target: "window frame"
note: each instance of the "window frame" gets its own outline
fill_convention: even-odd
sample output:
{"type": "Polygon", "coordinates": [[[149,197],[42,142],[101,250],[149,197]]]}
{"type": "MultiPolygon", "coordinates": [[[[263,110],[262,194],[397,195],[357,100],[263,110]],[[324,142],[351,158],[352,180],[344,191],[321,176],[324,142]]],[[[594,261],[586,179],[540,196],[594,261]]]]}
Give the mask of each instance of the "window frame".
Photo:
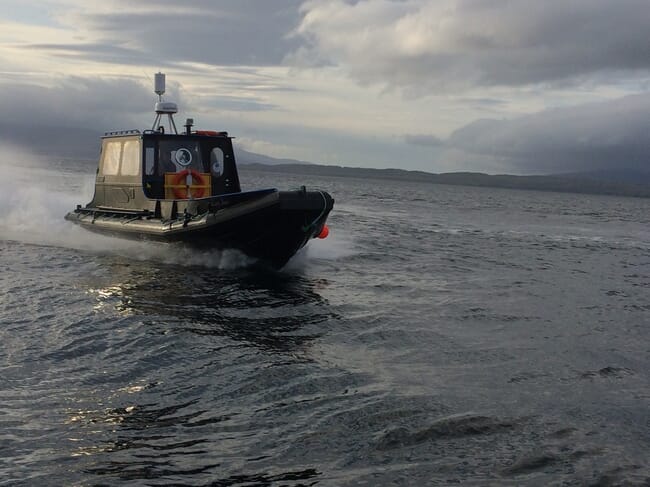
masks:
{"type": "Polygon", "coordinates": [[[117,180],[128,179],[133,180],[142,178],[143,167],[142,139],[137,137],[130,137],[128,138],[111,138],[103,141],[99,176],[108,178],[111,180],[117,180]],[[131,156],[135,156],[135,160],[131,159],[125,165],[125,155],[131,156]],[[115,157],[116,153],[118,154],[117,161],[117,166],[115,166],[115,157]],[[131,144],[136,146],[136,151],[130,148],[131,144]],[[129,169],[128,173],[123,172],[125,168],[129,169]],[[137,169],[137,172],[133,172],[137,169]]]}
{"type": "Polygon", "coordinates": [[[141,160],[142,154],[140,141],[137,139],[128,139],[123,141],[122,142],[122,148],[120,160],[120,166],[119,175],[123,177],[136,177],[141,176],[141,160]],[[125,156],[127,153],[127,144],[130,148],[130,144],[135,144],[136,150],[128,156],[135,156],[135,160],[131,160],[125,165],[125,156]],[[126,165],[129,170],[135,169],[136,173],[130,172],[126,173],[124,170],[126,165]]]}
{"type": "Polygon", "coordinates": [[[122,153],[122,141],[116,140],[110,140],[105,142],[102,152],[102,176],[118,177],[120,174],[120,169],[122,153]],[[110,166],[111,170],[109,173],[107,170],[107,163],[110,157],[111,162],[110,166]],[[117,160],[115,160],[113,147],[117,147],[117,160]]]}

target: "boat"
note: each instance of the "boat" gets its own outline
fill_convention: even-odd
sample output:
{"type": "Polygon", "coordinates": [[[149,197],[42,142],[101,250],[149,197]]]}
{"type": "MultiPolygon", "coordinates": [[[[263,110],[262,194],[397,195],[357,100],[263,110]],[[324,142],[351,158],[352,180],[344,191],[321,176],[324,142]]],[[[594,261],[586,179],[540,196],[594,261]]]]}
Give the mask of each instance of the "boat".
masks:
{"type": "Polygon", "coordinates": [[[155,118],[151,129],[115,131],[104,133],[95,181],[95,194],[86,206],[79,205],[64,218],[91,231],[123,238],[167,242],[179,242],[201,249],[237,249],[249,256],[277,268],[282,267],[313,238],[326,238],[329,232],[326,222],[335,200],[325,191],[305,188],[284,191],[273,187],[242,192],[231,137],[226,131],[195,130],[193,119],[187,118],[183,131],[178,132],[173,116],[178,111],[177,104],[162,99],[165,89],[165,75],[159,72],[155,76],[155,93],[159,96],[155,106],[155,118]],[[169,129],[165,130],[165,115],[169,129]]]}

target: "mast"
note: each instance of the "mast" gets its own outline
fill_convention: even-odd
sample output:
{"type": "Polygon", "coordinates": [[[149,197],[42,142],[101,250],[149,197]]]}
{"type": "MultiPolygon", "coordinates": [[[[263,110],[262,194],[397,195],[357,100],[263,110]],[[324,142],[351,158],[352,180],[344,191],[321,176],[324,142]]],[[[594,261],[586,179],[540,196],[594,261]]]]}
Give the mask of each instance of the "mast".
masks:
{"type": "Polygon", "coordinates": [[[158,96],[159,101],[155,105],[154,109],[156,114],[151,131],[164,132],[164,128],[161,124],[163,115],[168,115],[168,120],[170,133],[178,134],[176,126],[174,121],[173,116],[178,110],[176,103],[163,101],[162,96],[165,92],[165,74],[160,72],[155,74],[155,87],[154,91],[158,96]]]}

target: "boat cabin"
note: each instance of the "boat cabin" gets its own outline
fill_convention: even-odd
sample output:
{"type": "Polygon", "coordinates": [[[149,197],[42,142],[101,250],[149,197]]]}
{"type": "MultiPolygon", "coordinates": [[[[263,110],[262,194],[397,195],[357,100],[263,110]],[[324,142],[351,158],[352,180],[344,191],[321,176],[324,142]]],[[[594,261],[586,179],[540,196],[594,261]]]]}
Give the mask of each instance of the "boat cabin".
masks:
{"type": "Polygon", "coordinates": [[[240,188],[231,139],[225,132],[196,131],[185,134],[167,134],[157,131],[140,132],[133,130],[108,133],[102,138],[101,154],[97,172],[95,196],[91,205],[96,207],[130,208],[139,209],[147,206],[144,200],[186,200],[205,198],[218,195],[239,192],[240,188]]]}
{"type": "Polygon", "coordinates": [[[224,132],[192,130],[194,119],[188,118],[181,133],[177,130],[173,115],[177,113],[177,104],[161,100],[165,90],[165,75],[158,72],[155,76],[155,92],[160,97],[155,106],[156,115],[151,129],[107,132],[103,137],[95,184],[95,195],[86,208],[116,210],[124,212],[152,212],[173,217],[177,211],[206,207],[217,196],[241,192],[233,150],[232,139],[224,132]],[[162,124],[163,116],[167,116],[169,129],[167,133],[162,124]]]}
{"type": "Polygon", "coordinates": [[[328,193],[320,190],[308,191],[304,185],[300,190],[286,191],[270,188],[241,191],[233,149],[232,138],[225,132],[193,130],[194,120],[187,117],[182,133],[177,130],[173,115],[177,113],[177,104],[161,100],[165,90],[165,75],[159,72],[155,76],[155,92],[160,99],[155,105],[155,119],[150,129],[109,132],[103,136],[92,201],[85,206],[79,205],[65,216],[66,220],[76,223],[89,230],[120,237],[168,242],[182,242],[197,248],[237,249],[253,257],[264,260],[277,268],[281,267],[312,238],[327,236],[326,220],[334,202],[328,193]],[[165,116],[168,123],[166,128],[163,122],[165,116]]]}

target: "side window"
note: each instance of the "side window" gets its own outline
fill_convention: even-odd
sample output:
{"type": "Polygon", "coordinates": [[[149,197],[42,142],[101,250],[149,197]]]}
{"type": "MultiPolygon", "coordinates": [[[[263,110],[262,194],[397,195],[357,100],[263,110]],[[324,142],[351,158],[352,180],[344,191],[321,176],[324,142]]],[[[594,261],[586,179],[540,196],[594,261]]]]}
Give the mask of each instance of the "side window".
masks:
{"type": "Polygon", "coordinates": [[[210,171],[213,177],[220,177],[223,173],[223,164],[224,156],[223,152],[220,148],[216,147],[212,149],[210,156],[210,171]]]}
{"type": "Polygon", "coordinates": [[[124,146],[122,156],[121,176],[136,176],[140,174],[140,144],[138,140],[129,140],[124,143],[124,146]]]}
{"type": "Polygon", "coordinates": [[[154,175],[154,159],[155,151],[153,147],[145,147],[145,173],[148,175],[154,175]]]}
{"type": "Polygon", "coordinates": [[[118,174],[121,151],[121,142],[117,141],[111,141],[107,142],[104,148],[103,167],[103,175],[113,176],[118,174]]]}

